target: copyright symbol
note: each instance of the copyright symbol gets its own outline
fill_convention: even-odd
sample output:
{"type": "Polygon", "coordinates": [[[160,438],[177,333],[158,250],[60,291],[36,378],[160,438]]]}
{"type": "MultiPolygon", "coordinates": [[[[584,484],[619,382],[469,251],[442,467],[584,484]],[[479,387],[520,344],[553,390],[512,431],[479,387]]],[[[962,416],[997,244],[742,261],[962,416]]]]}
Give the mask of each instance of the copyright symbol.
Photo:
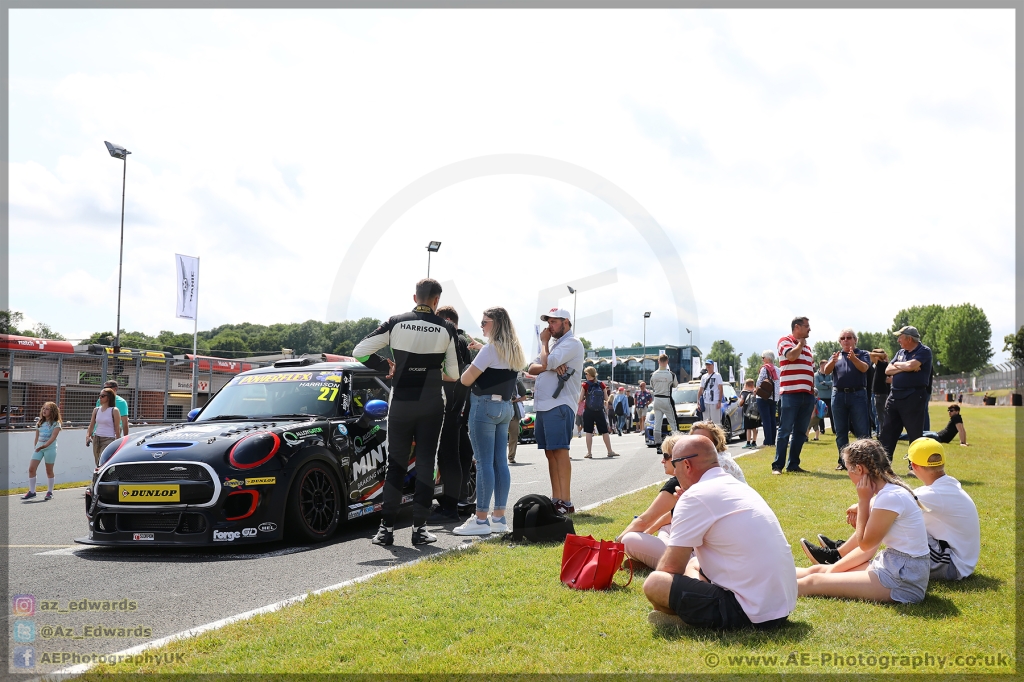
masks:
{"type": "Polygon", "coordinates": [[[707,666],[713,668],[718,666],[720,662],[719,655],[714,653],[706,654],[704,659],[707,666]]]}
{"type": "Polygon", "coordinates": [[[50,638],[53,633],[53,627],[48,625],[41,628],[40,633],[41,637],[46,638],[50,638]]]}

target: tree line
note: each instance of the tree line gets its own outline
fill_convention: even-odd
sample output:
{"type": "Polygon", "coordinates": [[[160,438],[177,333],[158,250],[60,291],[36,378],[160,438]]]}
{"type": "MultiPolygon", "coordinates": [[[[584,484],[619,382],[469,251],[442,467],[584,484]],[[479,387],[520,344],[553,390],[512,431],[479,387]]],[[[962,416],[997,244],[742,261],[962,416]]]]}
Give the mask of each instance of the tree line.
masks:
{"type": "MultiPolygon", "coordinates": [[[[905,308],[896,314],[890,327],[882,332],[857,331],[857,347],[866,350],[881,348],[892,358],[899,349],[894,332],[908,325],[916,327],[920,333],[922,342],[932,349],[934,370],[937,375],[969,373],[985,368],[993,355],[991,325],[982,309],[969,303],[944,307],[938,304],[905,308]]],[[[714,341],[707,357],[718,362],[720,368],[734,367],[738,370],[740,362],[732,344],[725,340],[714,341]]],[[[1011,351],[1012,358],[1024,360],[1024,326],[1015,334],[1004,337],[1004,350],[1011,351]]],[[[841,348],[838,340],[824,340],[813,343],[812,347],[815,363],[828,358],[841,348]]],[[[756,376],[762,363],[759,349],[746,357],[745,367],[747,376],[756,376]]]]}
{"type": "MultiPolygon", "coordinates": [[[[350,355],[355,345],[378,326],[381,321],[367,317],[362,319],[337,322],[324,322],[312,319],[301,323],[262,325],[247,323],[221,325],[212,329],[197,331],[197,352],[201,355],[228,358],[281,354],[283,349],[289,349],[297,355],[323,353],[350,355]]],[[[161,331],[154,337],[143,332],[121,330],[120,346],[126,348],[167,352],[176,355],[191,354],[193,347],[193,334],[161,331]]],[[[30,330],[19,330],[23,315],[15,311],[0,311],[0,333],[41,337],[59,340],[66,339],[41,323],[30,330]]],[[[92,333],[82,344],[113,345],[115,335],[111,330],[92,333]]]]}

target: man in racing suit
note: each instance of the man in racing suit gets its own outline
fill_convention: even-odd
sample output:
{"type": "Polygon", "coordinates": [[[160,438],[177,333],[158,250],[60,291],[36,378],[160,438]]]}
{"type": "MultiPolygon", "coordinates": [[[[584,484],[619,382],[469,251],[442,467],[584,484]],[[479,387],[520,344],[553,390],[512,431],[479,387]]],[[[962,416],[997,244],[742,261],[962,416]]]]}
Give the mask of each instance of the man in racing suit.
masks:
{"type": "Polygon", "coordinates": [[[675,433],[678,429],[676,413],[672,401],[671,390],[679,384],[675,375],[669,368],[669,358],[662,354],[659,358],[659,369],[653,372],[650,378],[650,383],[653,389],[654,423],[653,437],[656,444],[658,453],[662,454],[661,446],[662,438],[662,421],[667,420],[670,433],[675,433]]]}
{"type": "Polygon", "coordinates": [[[393,532],[400,504],[410,455],[415,441],[415,468],[416,480],[413,509],[412,545],[432,543],[438,539],[425,528],[434,495],[434,468],[445,411],[444,381],[459,380],[455,325],[435,315],[441,292],[441,285],[431,278],[417,282],[414,298],[416,306],[412,311],[391,317],[358,344],[351,354],[371,369],[388,370],[392,363],[374,353],[389,345],[394,356],[392,387],[388,413],[387,462],[381,525],[371,543],[388,546],[393,544],[393,532]]]}
{"type": "MultiPolygon", "coordinates": [[[[438,498],[439,506],[427,522],[442,524],[459,521],[458,506],[464,486],[464,477],[468,477],[472,458],[471,448],[465,451],[461,448],[466,422],[463,416],[470,390],[460,382],[446,382],[443,386],[445,394],[445,412],[437,458],[437,464],[444,490],[444,494],[438,498]]],[[[472,361],[466,334],[457,328],[456,347],[460,375],[472,361]]],[[[436,310],[437,315],[458,327],[459,319],[457,311],[453,307],[447,306],[436,310]]]]}

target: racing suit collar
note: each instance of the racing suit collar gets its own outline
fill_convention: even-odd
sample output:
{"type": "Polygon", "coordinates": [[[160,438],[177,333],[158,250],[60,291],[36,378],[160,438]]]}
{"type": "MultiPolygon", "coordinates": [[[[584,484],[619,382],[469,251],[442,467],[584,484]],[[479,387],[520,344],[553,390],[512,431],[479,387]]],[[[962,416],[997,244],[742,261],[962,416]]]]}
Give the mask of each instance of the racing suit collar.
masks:
{"type": "Polygon", "coordinates": [[[413,312],[422,313],[428,313],[433,314],[434,310],[427,305],[418,305],[414,307],[413,312]]]}

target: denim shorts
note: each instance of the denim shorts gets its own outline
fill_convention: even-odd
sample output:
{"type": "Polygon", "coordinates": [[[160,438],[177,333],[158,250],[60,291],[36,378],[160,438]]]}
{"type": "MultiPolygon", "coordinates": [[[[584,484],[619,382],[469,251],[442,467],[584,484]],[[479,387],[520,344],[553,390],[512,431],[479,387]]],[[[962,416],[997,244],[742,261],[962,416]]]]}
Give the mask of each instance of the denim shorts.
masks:
{"type": "Polygon", "coordinates": [[[893,600],[900,603],[918,603],[924,600],[929,578],[931,563],[928,555],[913,557],[905,553],[887,548],[870,562],[869,569],[876,573],[881,584],[888,589],[893,600]]]}
{"type": "Polygon", "coordinates": [[[572,437],[575,418],[575,412],[568,405],[559,405],[549,410],[537,411],[536,416],[535,434],[538,449],[549,450],[569,449],[572,437]]]}

